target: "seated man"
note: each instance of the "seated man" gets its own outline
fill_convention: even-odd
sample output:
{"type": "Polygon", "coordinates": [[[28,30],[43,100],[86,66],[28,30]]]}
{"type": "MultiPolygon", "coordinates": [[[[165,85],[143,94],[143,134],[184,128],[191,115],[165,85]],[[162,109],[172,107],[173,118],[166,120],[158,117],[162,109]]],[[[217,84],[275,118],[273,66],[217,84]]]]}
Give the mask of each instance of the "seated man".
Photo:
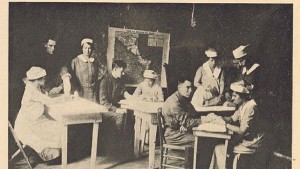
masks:
{"type": "Polygon", "coordinates": [[[136,89],[133,95],[134,96],[138,97],[140,100],[156,102],[162,102],[164,101],[163,92],[161,87],[159,84],[155,83],[155,81],[157,78],[158,77],[156,73],[152,70],[145,70],[143,75],[144,77],[144,81],[139,84],[136,89]]]}
{"type": "Polygon", "coordinates": [[[165,138],[167,143],[171,144],[182,145],[188,145],[194,143],[194,137],[192,133],[192,128],[198,126],[201,122],[200,118],[195,118],[196,112],[193,106],[188,99],[192,92],[192,84],[189,80],[185,78],[181,78],[178,82],[178,90],[169,97],[165,102],[162,113],[165,119],[166,124],[165,138]]]}
{"type": "Polygon", "coordinates": [[[126,113],[126,109],[121,109],[119,103],[120,99],[124,99],[124,95],[125,87],[122,77],[125,73],[124,72],[127,66],[125,62],[121,60],[115,60],[112,64],[112,69],[110,73],[101,81],[100,85],[99,94],[99,98],[100,104],[105,106],[110,112],[103,114],[103,127],[102,127],[104,135],[102,138],[105,139],[104,144],[110,149],[116,147],[120,147],[124,141],[124,137],[129,133],[125,133],[124,115],[126,113]]]}

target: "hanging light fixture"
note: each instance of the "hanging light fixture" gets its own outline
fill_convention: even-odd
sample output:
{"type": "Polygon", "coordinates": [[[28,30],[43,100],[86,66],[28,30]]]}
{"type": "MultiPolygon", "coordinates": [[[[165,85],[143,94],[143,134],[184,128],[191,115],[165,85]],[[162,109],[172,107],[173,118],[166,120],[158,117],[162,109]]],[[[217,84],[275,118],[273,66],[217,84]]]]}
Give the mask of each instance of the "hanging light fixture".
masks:
{"type": "Polygon", "coordinates": [[[193,4],[193,6],[191,18],[191,27],[195,27],[196,25],[196,21],[194,16],[195,4],[193,4]]]}

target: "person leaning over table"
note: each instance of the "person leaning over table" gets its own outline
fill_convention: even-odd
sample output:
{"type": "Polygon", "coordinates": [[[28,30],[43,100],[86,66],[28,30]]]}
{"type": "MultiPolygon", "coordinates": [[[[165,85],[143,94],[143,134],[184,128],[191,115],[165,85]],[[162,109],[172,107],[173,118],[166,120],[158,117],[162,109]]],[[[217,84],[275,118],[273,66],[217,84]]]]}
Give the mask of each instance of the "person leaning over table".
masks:
{"type": "MultiPolygon", "coordinates": [[[[258,83],[258,76],[260,68],[260,64],[254,62],[252,56],[247,51],[249,44],[247,45],[242,45],[232,51],[234,58],[237,62],[235,73],[233,75],[235,80],[233,81],[238,81],[243,80],[248,84],[252,84],[256,87],[255,88],[252,92],[252,97],[258,101],[258,93],[257,89],[258,83]]],[[[229,91],[225,93],[225,98],[226,96],[227,100],[224,104],[224,105],[228,106],[232,106],[235,104],[233,104],[231,99],[227,99],[231,97],[231,93],[229,91]]]]}
{"type": "Polygon", "coordinates": [[[125,62],[121,60],[114,60],[112,64],[112,69],[110,73],[103,78],[100,84],[99,97],[100,104],[106,107],[110,112],[103,114],[103,131],[105,131],[103,137],[105,144],[108,144],[109,148],[117,148],[121,146],[124,141],[124,125],[125,119],[126,113],[126,109],[120,108],[119,101],[124,98],[124,94],[129,94],[125,91],[125,87],[124,82],[122,77],[126,74],[124,72],[127,66],[125,62]]]}
{"type": "MultiPolygon", "coordinates": [[[[37,55],[32,62],[33,65],[37,67],[41,67],[45,69],[47,73],[46,81],[44,86],[41,86],[43,90],[49,93],[49,95],[53,95],[62,94],[62,93],[70,95],[71,89],[71,81],[70,83],[71,78],[70,69],[68,68],[64,57],[57,55],[56,51],[56,47],[57,41],[56,39],[50,36],[47,36],[43,41],[42,46],[43,44],[43,47],[41,51],[37,50],[39,51],[37,55]]],[[[22,80],[26,83],[26,78],[22,80]]]]}
{"type": "Polygon", "coordinates": [[[161,87],[159,84],[155,83],[155,81],[157,78],[158,77],[156,73],[152,70],[145,70],[143,75],[144,77],[144,81],[139,84],[138,85],[133,94],[133,96],[135,96],[142,100],[147,101],[159,102],[163,102],[164,100],[163,92],[161,87]]]}
{"type": "MultiPolygon", "coordinates": [[[[259,113],[257,109],[257,105],[255,101],[251,97],[251,92],[253,89],[253,85],[246,84],[243,80],[230,84],[230,88],[233,92],[232,97],[234,104],[238,106],[238,110],[230,117],[223,117],[223,120],[227,123],[225,127],[234,132],[233,138],[230,140],[229,145],[228,151],[230,154],[232,150],[236,154],[252,154],[261,150],[263,144],[264,138],[264,134],[260,126],[262,126],[259,122],[259,113]],[[231,125],[227,125],[234,122],[238,122],[239,126],[231,125]]],[[[216,145],[214,152],[211,162],[210,169],[224,169],[223,163],[226,157],[224,144],[216,145]]],[[[239,164],[240,168],[244,169],[251,166],[243,166],[243,164],[239,164]]],[[[238,155],[234,161],[237,161],[240,155],[238,155]]]]}
{"type": "Polygon", "coordinates": [[[99,66],[97,60],[91,56],[94,49],[94,44],[92,39],[86,38],[81,41],[82,53],[72,60],[71,65],[72,70],[75,75],[76,84],[76,88],[79,92],[79,96],[94,102],[96,102],[96,96],[98,80],[98,71],[99,66]]]}
{"type": "Polygon", "coordinates": [[[197,89],[194,94],[191,103],[195,106],[210,106],[219,105],[222,101],[223,97],[224,85],[224,75],[222,69],[218,64],[218,58],[219,60],[217,53],[214,49],[210,48],[204,52],[208,58],[208,61],[203,64],[197,71],[195,75],[194,82],[194,86],[198,88],[197,89]]]}
{"type": "Polygon", "coordinates": [[[14,129],[17,135],[22,143],[29,146],[35,150],[44,161],[49,161],[54,159],[60,156],[61,150],[62,124],[57,121],[50,116],[47,111],[47,104],[58,103],[72,98],[68,95],[64,95],[60,97],[51,98],[40,88],[45,85],[46,73],[45,69],[38,67],[31,67],[26,73],[27,77],[27,81],[21,104],[21,107],[17,116],[14,129]]]}

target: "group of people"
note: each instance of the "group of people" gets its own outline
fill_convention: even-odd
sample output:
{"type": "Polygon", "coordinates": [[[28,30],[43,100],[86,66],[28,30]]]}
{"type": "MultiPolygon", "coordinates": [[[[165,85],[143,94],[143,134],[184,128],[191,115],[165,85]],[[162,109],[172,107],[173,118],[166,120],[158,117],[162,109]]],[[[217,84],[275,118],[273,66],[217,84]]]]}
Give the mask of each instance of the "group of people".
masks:
{"type": "MultiPolygon", "coordinates": [[[[230,141],[228,150],[229,154],[235,154],[233,168],[264,168],[262,164],[254,165],[253,158],[243,163],[237,162],[241,154],[253,154],[262,150],[265,137],[261,123],[255,99],[255,89],[256,85],[255,74],[259,65],[256,63],[249,66],[248,59],[248,53],[244,50],[248,45],[239,47],[232,52],[235,60],[239,62],[235,81],[230,84],[230,91],[224,92],[224,73],[222,69],[218,64],[218,53],[213,49],[210,48],[204,52],[209,59],[196,72],[193,85],[197,88],[194,94],[192,94],[192,81],[185,77],[178,79],[178,90],[166,100],[162,111],[165,121],[166,130],[164,135],[167,143],[179,145],[193,145],[195,138],[192,133],[192,128],[205,123],[214,123],[225,124],[226,128],[235,133],[230,141]],[[223,104],[225,106],[233,106],[237,107],[237,111],[230,117],[223,117],[217,116],[213,118],[202,118],[198,116],[195,107],[202,106],[214,106],[223,104]],[[188,99],[192,96],[191,101],[188,99]],[[220,118],[222,119],[220,123],[220,118]]],[[[211,169],[225,169],[224,162],[226,155],[225,144],[216,144],[209,167],[211,169]]]]}
{"type": "MultiPolygon", "coordinates": [[[[94,48],[94,43],[92,39],[86,38],[81,41],[82,53],[73,59],[70,64],[62,64],[59,59],[52,57],[54,53],[56,42],[53,38],[44,43],[45,51],[38,60],[40,60],[28,70],[24,79],[26,86],[22,101],[20,110],[15,123],[15,130],[21,141],[35,150],[44,161],[48,161],[59,157],[61,149],[61,124],[51,117],[47,112],[47,104],[69,99],[74,92],[81,97],[104,106],[110,111],[103,114],[103,124],[105,137],[112,146],[119,146],[124,135],[124,117],[128,110],[120,108],[119,101],[125,98],[133,98],[145,101],[156,102],[163,102],[164,98],[163,91],[160,85],[155,82],[158,77],[157,73],[152,70],[145,70],[143,75],[145,80],[139,84],[132,95],[125,91],[125,84],[123,78],[127,65],[123,60],[114,60],[112,64],[112,69],[104,78],[100,79],[98,75],[99,65],[97,61],[92,55],[94,48]],[[63,94],[57,97],[52,96],[63,94]]],[[[197,106],[210,106],[223,104],[229,106],[237,106],[238,110],[230,117],[223,117],[227,128],[237,134],[236,141],[232,141],[233,145],[233,151],[236,153],[255,153],[259,148],[263,139],[263,134],[256,128],[257,118],[257,106],[252,96],[256,86],[254,74],[259,66],[258,64],[249,65],[247,61],[249,56],[245,49],[248,46],[241,46],[233,51],[233,56],[239,63],[239,68],[237,79],[230,86],[232,93],[228,91],[225,92],[224,81],[224,72],[218,63],[219,58],[216,50],[211,48],[205,51],[208,61],[203,64],[197,71],[193,82],[184,76],[178,80],[178,90],[173,94],[167,98],[162,109],[166,124],[165,138],[168,143],[181,145],[194,143],[194,137],[192,134],[192,128],[200,124],[210,122],[198,117],[195,108],[197,106]],[[192,88],[193,84],[197,88],[194,94],[192,94],[192,88]],[[238,126],[227,125],[238,121],[238,126]]],[[[224,155],[224,145],[218,145],[215,149],[212,159],[210,168],[220,168],[224,155]]]]}
{"type": "Polygon", "coordinates": [[[94,49],[94,44],[92,39],[86,38],[81,41],[82,53],[73,59],[70,64],[65,64],[61,60],[61,58],[54,55],[56,44],[56,40],[52,39],[48,39],[43,45],[46,49],[36,59],[31,68],[26,72],[26,76],[23,80],[26,86],[22,100],[21,107],[15,122],[15,130],[20,139],[24,144],[28,145],[34,149],[44,161],[49,161],[59,157],[61,149],[61,124],[51,117],[47,112],[47,104],[61,102],[72,99],[73,94],[104,106],[110,111],[103,114],[103,120],[102,129],[106,139],[104,143],[112,147],[118,147],[126,131],[123,132],[126,109],[120,108],[119,101],[127,97],[140,99],[146,101],[159,101],[163,102],[163,91],[159,84],[154,83],[158,76],[153,70],[145,70],[144,75],[144,81],[139,84],[132,96],[125,90],[125,86],[123,78],[127,64],[121,60],[114,60],[112,64],[112,70],[102,79],[98,78],[99,65],[95,58],[91,56],[94,49]]]}

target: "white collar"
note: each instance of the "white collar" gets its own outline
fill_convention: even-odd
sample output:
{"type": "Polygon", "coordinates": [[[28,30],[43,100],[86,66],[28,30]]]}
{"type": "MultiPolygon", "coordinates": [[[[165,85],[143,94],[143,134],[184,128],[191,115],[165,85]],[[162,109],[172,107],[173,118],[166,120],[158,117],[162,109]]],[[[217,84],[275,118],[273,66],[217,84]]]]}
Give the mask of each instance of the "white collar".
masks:
{"type": "Polygon", "coordinates": [[[79,57],[78,58],[82,60],[82,61],[86,63],[89,62],[94,62],[95,59],[93,57],[89,57],[85,56],[82,54],[77,56],[79,57]]]}
{"type": "Polygon", "coordinates": [[[214,68],[214,72],[212,74],[212,71],[209,66],[208,62],[206,62],[203,64],[203,68],[208,75],[215,78],[215,79],[219,79],[218,78],[221,72],[221,68],[217,66],[214,68]]]}
{"type": "Polygon", "coordinates": [[[242,72],[242,74],[245,74],[245,72],[247,76],[248,75],[252,73],[256,68],[260,66],[260,65],[256,63],[252,65],[250,69],[246,70],[248,69],[245,67],[243,67],[242,72]]]}

